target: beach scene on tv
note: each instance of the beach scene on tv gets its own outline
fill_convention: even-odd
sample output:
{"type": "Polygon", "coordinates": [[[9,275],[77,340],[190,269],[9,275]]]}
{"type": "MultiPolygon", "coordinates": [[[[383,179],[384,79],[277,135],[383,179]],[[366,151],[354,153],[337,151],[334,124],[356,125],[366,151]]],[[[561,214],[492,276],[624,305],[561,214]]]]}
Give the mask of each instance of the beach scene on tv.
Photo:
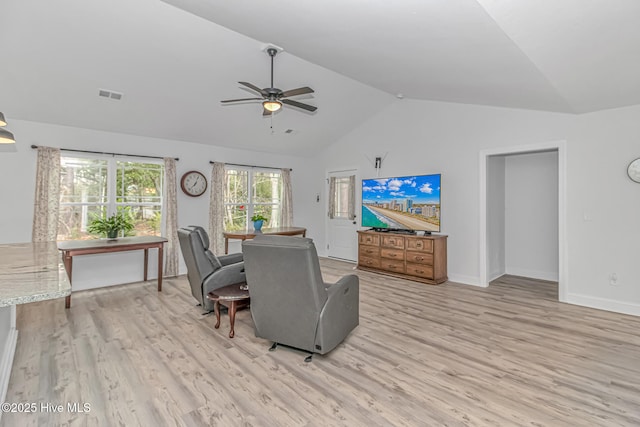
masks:
{"type": "Polygon", "coordinates": [[[362,179],[362,227],[419,230],[440,232],[440,174],[430,175],[368,179],[362,179]]]}

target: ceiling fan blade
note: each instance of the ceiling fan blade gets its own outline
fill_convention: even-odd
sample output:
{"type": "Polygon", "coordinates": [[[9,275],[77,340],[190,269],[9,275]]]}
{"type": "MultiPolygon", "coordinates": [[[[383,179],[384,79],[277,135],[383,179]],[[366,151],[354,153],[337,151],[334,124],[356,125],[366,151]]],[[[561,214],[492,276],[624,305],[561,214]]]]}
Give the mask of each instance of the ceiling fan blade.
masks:
{"type": "Polygon", "coordinates": [[[281,98],[305,94],[314,93],[314,90],[309,87],[301,87],[299,88],[290,90],[282,92],[281,98]]]}
{"type": "Polygon", "coordinates": [[[265,107],[263,110],[263,114],[261,115],[265,116],[269,116],[272,115],[272,111],[267,110],[265,107]]]}
{"type": "Polygon", "coordinates": [[[262,89],[250,83],[240,81],[242,82],[237,82],[257,92],[266,97],[268,94],[262,89]]]}
{"type": "Polygon", "coordinates": [[[285,104],[293,106],[304,109],[308,111],[313,112],[317,110],[317,107],[302,103],[297,101],[286,99],[281,99],[281,102],[285,104]]]}
{"type": "Polygon", "coordinates": [[[259,100],[261,100],[264,98],[246,98],[242,99],[239,99],[223,100],[219,102],[226,103],[243,101],[259,100]]]}

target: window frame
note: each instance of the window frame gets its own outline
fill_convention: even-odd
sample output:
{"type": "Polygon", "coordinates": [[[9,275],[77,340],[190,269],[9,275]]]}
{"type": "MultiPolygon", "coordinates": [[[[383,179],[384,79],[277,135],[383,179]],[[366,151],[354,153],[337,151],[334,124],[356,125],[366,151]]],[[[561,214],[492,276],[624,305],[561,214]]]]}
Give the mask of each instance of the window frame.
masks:
{"type": "MultiPolygon", "coordinates": [[[[141,158],[133,156],[81,153],[74,153],[70,155],[61,154],[61,168],[65,168],[62,164],[64,158],[73,159],[80,159],[99,160],[106,161],[106,202],[63,202],[60,200],[59,204],[61,209],[65,206],[79,206],[96,207],[100,208],[104,206],[107,217],[111,216],[118,212],[118,208],[130,206],[135,207],[147,206],[160,207],[160,226],[159,235],[162,235],[165,225],[165,176],[164,163],[162,159],[141,158]],[[161,182],[160,187],[159,202],[148,202],[144,203],[126,202],[118,202],[118,190],[117,186],[119,166],[117,162],[151,164],[160,166],[161,173],[160,178],[161,182]]],[[[127,196],[121,196],[123,199],[127,196]]]]}
{"type": "MultiPolygon", "coordinates": [[[[250,229],[251,220],[250,219],[255,213],[255,206],[273,206],[272,212],[278,212],[278,217],[282,207],[282,174],[280,170],[269,168],[264,168],[245,166],[225,165],[225,184],[224,205],[225,213],[230,206],[245,206],[244,210],[246,214],[244,228],[250,229]],[[255,175],[261,173],[273,174],[278,176],[278,184],[280,191],[277,203],[266,203],[264,202],[254,203],[254,189],[255,175]],[[239,171],[247,173],[247,198],[246,202],[230,203],[227,201],[226,184],[228,178],[227,173],[230,171],[239,171]]],[[[270,225],[273,226],[275,221],[276,227],[279,226],[280,218],[269,218],[270,225]]],[[[226,229],[226,222],[224,226],[225,231],[231,231],[226,229]]]]}

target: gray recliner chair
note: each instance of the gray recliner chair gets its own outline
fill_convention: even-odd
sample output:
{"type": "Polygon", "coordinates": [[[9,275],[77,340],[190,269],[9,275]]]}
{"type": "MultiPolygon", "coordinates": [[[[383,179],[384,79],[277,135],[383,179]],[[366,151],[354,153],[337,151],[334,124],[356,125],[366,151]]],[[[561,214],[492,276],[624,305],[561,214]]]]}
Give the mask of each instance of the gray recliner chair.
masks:
{"type": "Polygon", "coordinates": [[[205,230],[199,226],[191,226],[178,229],[178,235],[180,246],[188,271],[188,278],[191,288],[192,294],[198,301],[206,312],[213,311],[214,302],[205,297],[209,292],[228,285],[245,282],[243,257],[242,253],[219,256],[215,256],[209,249],[209,239],[205,230]]]}
{"type": "MultiPolygon", "coordinates": [[[[296,237],[272,235],[257,235],[255,239],[242,242],[246,275],[251,301],[251,309],[256,336],[274,341],[273,350],[277,344],[282,344],[312,353],[324,354],[336,348],[359,323],[359,278],[355,275],[346,275],[333,284],[323,282],[316,249],[311,239],[296,237]]],[[[310,355],[305,361],[312,360],[310,355]]]]}

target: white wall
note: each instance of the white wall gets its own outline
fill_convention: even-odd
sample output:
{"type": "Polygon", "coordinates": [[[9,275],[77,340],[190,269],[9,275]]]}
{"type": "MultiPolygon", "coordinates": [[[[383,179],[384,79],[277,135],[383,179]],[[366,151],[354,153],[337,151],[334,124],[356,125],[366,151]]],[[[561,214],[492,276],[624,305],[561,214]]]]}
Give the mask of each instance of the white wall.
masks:
{"type": "Polygon", "coordinates": [[[640,234],[640,186],[630,181],[625,174],[626,167],[633,158],[640,156],[640,128],[637,124],[640,116],[640,105],[579,116],[564,114],[404,99],[397,101],[339,140],[323,153],[327,170],[358,165],[362,177],[375,176],[375,170],[366,158],[389,153],[383,164],[381,176],[400,174],[442,173],[442,234],[449,234],[448,255],[449,276],[451,280],[471,284],[479,284],[479,151],[483,150],[565,140],[567,148],[567,284],[567,301],[611,310],[640,315],[640,265],[638,261],[637,241],[640,234]],[[609,275],[615,272],[618,278],[616,287],[609,284],[609,275]]]}
{"type": "Polygon", "coordinates": [[[506,263],[505,212],[505,169],[506,161],[505,156],[492,156],[488,158],[487,171],[487,244],[489,281],[496,279],[506,273],[506,263]]]}
{"type": "Polygon", "coordinates": [[[557,281],[559,268],[558,231],[558,151],[553,152],[531,153],[505,156],[505,219],[504,223],[505,253],[505,271],[509,274],[546,280],[557,281]]]}
{"type": "MultiPolygon", "coordinates": [[[[267,166],[292,168],[294,211],[294,224],[308,227],[308,236],[312,237],[324,233],[320,210],[315,207],[315,194],[321,191],[323,182],[321,168],[309,159],[297,157],[267,154],[184,142],[149,138],[18,120],[13,119],[11,123],[13,132],[16,137],[16,152],[0,152],[0,197],[4,208],[0,212],[0,243],[26,242],[31,240],[36,159],[36,151],[30,148],[30,144],[76,149],[159,156],[180,157],[177,167],[178,181],[184,172],[195,169],[209,177],[211,169],[210,160],[267,166]]],[[[90,255],[74,258],[73,289],[77,290],[106,285],[126,283],[141,280],[143,275],[142,251],[96,255],[90,255]]],[[[208,224],[208,193],[198,198],[187,197],[178,189],[178,218],[179,226],[208,224]]],[[[156,277],[157,257],[155,251],[151,251],[149,259],[149,277],[156,277]]],[[[186,273],[185,264],[181,261],[181,272],[186,273]]]]}
{"type": "Polygon", "coordinates": [[[568,201],[569,301],[585,305],[640,315],[640,268],[638,244],[640,236],[640,185],[630,180],[625,173],[629,162],[640,156],[640,105],[579,116],[570,136],[574,143],[568,147],[568,201]],[[613,285],[609,276],[615,272],[617,280],[613,285]]]}

